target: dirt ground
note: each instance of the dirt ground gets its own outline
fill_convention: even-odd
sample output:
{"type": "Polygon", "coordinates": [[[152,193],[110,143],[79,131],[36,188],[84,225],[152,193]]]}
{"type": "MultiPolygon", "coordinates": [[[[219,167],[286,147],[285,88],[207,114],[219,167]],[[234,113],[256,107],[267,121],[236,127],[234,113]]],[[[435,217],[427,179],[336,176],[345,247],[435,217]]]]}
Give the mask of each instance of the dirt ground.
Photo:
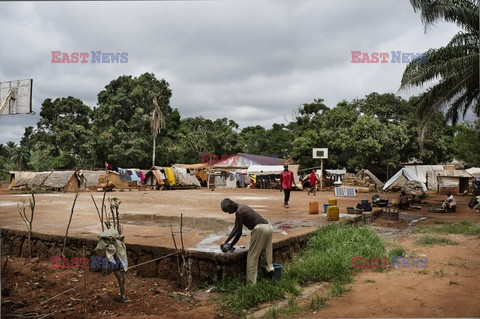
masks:
{"type": "MultiPolygon", "coordinates": [[[[221,211],[220,204],[222,199],[228,197],[237,202],[249,205],[268,220],[274,227],[274,241],[309,232],[327,222],[325,214],[309,214],[309,202],[317,200],[323,211],[323,203],[327,203],[329,197],[334,197],[332,192],[324,192],[315,196],[308,196],[306,192],[296,191],[291,193],[290,208],[283,208],[283,194],[277,190],[239,189],[218,189],[211,191],[204,189],[191,190],[161,191],[128,191],[107,193],[105,201],[108,210],[108,198],[118,198],[121,202],[119,210],[121,222],[124,228],[123,233],[127,244],[146,244],[173,248],[174,244],[171,235],[171,225],[178,235],[181,213],[184,218],[184,239],[186,248],[209,251],[220,251],[218,246],[233,226],[234,216],[221,211]]],[[[33,231],[48,234],[64,235],[68,222],[75,195],[60,193],[36,194],[36,204],[33,231]]],[[[103,192],[81,192],[77,199],[69,232],[70,236],[96,239],[101,229],[99,218],[92,197],[100,208],[103,192]]],[[[0,194],[0,228],[26,230],[25,225],[17,211],[17,205],[23,200],[28,201],[31,196],[26,194],[0,194]]],[[[352,197],[337,198],[341,213],[346,213],[346,207],[354,206],[362,199],[371,199],[372,195],[367,193],[352,197]]],[[[247,246],[249,237],[241,237],[238,246],[247,246]]],[[[353,215],[341,214],[342,219],[353,215]]]]}
{"type": "MultiPolygon", "coordinates": [[[[419,224],[433,223],[437,220],[454,221],[469,219],[480,220],[480,214],[476,214],[467,207],[469,197],[457,197],[458,213],[436,214],[428,212],[428,206],[440,203],[444,196],[433,195],[427,199],[421,210],[411,210],[404,212],[399,223],[378,218],[373,225],[389,242],[396,242],[417,256],[428,256],[428,269],[389,269],[383,273],[364,269],[356,275],[350,291],[339,297],[329,300],[326,307],[314,313],[305,311],[297,317],[480,317],[480,289],[478,284],[480,264],[480,241],[478,236],[442,235],[460,243],[455,246],[418,247],[413,243],[419,235],[407,231],[410,218],[424,216],[428,218],[419,224]]],[[[8,314],[51,314],[51,318],[139,318],[147,316],[154,318],[232,318],[231,314],[219,310],[216,304],[217,294],[206,292],[205,287],[186,292],[169,282],[156,278],[139,278],[128,272],[126,288],[127,303],[118,303],[118,285],[114,275],[76,269],[53,269],[50,262],[36,259],[13,258],[8,261],[5,273],[2,277],[2,318],[8,314]]],[[[291,235],[306,231],[325,222],[323,215],[308,215],[308,203],[314,199],[324,204],[333,192],[325,192],[313,197],[304,192],[293,192],[289,210],[282,207],[282,192],[271,190],[184,190],[180,191],[146,192],[126,192],[110,193],[106,196],[121,198],[120,213],[144,216],[150,213],[151,220],[128,219],[132,222],[125,225],[125,237],[136,243],[151,243],[153,237],[135,236],[138,231],[147,232],[146,236],[153,236],[157,242],[167,245],[172,240],[157,232],[162,226],[153,216],[159,215],[174,216],[183,213],[188,217],[211,218],[217,220],[212,227],[207,225],[208,233],[225,233],[225,229],[214,231],[223,221],[231,222],[233,217],[220,211],[218,202],[225,197],[250,205],[277,226],[275,235],[278,239],[285,230],[291,235]]],[[[34,224],[34,231],[64,234],[74,194],[37,194],[37,214],[34,224]]],[[[102,193],[80,193],[71,228],[71,234],[94,238],[99,228],[98,217],[91,198],[91,194],[100,203],[102,193]]],[[[23,198],[28,200],[28,195],[16,194],[1,194],[0,199],[0,227],[5,228],[25,229],[16,210],[16,204],[23,198]]],[[[354,206],[361,199],[371,199],[372,194],[360,194],[355,198],[337,198],[342,212],[348,206],[354,206]]],[[[187,247],[195,248],[205,237],[205,230],[198,232],[192,227],[187,247]]],[[[394,199],[397,194],[381,194],[382,198],[394,199]]]]}
{"type": "MultiPolygon", "coordinates": [[[[421,234],[410,233],[397,236],[396,242],[403,247],[414,256],[428,258],[428,268],[391,268],[384,272],[380,272],[368,269],[361,270],[356,276],[350,291],[329,301],[326,307],[314,313],[304,313],[301,318],[321,318],[330,317],[334,318],[355,317],[480,317],[480,287],[479,283],[480,259],[480,236],[448,235],[440,235],[458,242],[458,245],[416,246],[414,242],[421,234]]],[[[379,220],[374,227],[383,222],[379,220]]],[[[427,225],[430,221],[421,223],[427,225]]]]}

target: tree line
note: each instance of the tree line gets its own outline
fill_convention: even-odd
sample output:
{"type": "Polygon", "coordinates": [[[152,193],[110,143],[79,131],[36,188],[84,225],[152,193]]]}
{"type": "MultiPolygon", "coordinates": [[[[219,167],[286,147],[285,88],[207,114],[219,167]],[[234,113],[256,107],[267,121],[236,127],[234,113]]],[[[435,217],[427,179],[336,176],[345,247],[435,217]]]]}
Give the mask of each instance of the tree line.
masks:
{"type": "Polygon", "coordinates": [[[92,109],[76,97],[48,98],[42,103],[40,118],[35,127],[26,127],[19,145],[13,142],[0,145],[0,165],[5,179],[8,170],[45,170],[82,168],[86,169],[103,168],[106,161],[120,167],[146,169],[151,167],[153,135],[149,126],[155,98],[165,118],[165,127],[157,137],[156,165],[166,166],[176,163],[197,163],[202,161],[202,153],[225,154],[246,153],[291,158],[305,168],[319,165],[312,158],[312,147],[329,147],[329,158],[326,162],[326,167],[345,167],[349,169],[398,167],[403,162],[414,160],[427,164],[447,162],[455,158],[466,161],[468,165],[480,166],[480,157],[477,151],[480,147],[480,122],[449,125],[441,111],[435,111],[420,148],[418,137],[421,121],[415,115],[419,97],[412,97],[408,101],[392,93],[383,94],[371,93],[363,98],[350,101],[343,100],[332,107],[327,107],[321,98],[294,108],[290,121],[286,124],[275,123],[269,129],[259,125],[240,128],[234,119],[220,118],[212,120],[200,116],[182,118],[178,109],[170,107],[171,89],[165,80],[159,80],[149,72],[136,77],[121,76],[111,81],[98,95],[98,105],[92,109]]]}

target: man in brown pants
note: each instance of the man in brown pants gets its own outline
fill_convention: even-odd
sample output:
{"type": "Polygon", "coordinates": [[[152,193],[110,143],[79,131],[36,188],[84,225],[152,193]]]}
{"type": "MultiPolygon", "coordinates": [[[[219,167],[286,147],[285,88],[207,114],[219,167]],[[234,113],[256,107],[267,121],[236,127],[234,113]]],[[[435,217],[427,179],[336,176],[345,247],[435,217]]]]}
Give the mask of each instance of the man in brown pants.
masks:
{"type": "Polygon", "coordinates": [[[242,235],[242,229],[244,224],[251,232],[250,245],[247,256],[247,267],[246,271],[247,277],[247,284],[255,284],[257,281],[258,261],[261,254],[264,254],[267,264],[266,268],[270,275],[273,276],[272,251],[272,246],[273,228],[266,220],[247,205],[239,204],[232,201],[226,197],[221,203],[221,209],[225,212],[230,214],[235,213],[235,225],[227,239],[219,246],[224,253],[232,249],[242,235]],[[233,237],[233,240],[230,244],[229,242],[233,237]]]}

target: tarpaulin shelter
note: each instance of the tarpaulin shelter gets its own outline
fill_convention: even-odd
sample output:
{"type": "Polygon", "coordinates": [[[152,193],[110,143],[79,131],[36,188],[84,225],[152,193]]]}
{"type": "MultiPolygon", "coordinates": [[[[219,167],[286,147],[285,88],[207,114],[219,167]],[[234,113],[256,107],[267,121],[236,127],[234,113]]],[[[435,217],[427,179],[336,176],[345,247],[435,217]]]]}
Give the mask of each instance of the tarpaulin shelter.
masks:
{"type": "Polygon", "coordinates": [[[445,170],[443,165],[405,165],[405,168],[409,169],[417,176],[420,181],[424,183],[429,190],[437,190],[437,179],[435,175],[435,171],[445,170]]]}
{"type": "Polygon", "coordinates": [[[288,160],[275,157],[264,156],[260,155],[256,155],[245,153],[238,153],[216,163],[211,166],[214,168],[241,168],[246,169],[252,165],[258,165],[275,166],[288,164],[288,160]]]}
{"type": "Polygon", "coordinates": [[[420,182],[424,191],[427,191],[426,185],[417,177],[415,173],[414,173],[410,170],[406,168],[402,168],[391,178],[386,182],[383,188],[384,191],[392,191],[399,190],[407,181],[411,181],[412,180],[420,182]]]}
{"type": "Polygon", "coordinates": [[[466,172],[475,177],[480,177],[480,168],[476,167],[471,167],[473,168],[469,168],[465,170],[466,172]]]}

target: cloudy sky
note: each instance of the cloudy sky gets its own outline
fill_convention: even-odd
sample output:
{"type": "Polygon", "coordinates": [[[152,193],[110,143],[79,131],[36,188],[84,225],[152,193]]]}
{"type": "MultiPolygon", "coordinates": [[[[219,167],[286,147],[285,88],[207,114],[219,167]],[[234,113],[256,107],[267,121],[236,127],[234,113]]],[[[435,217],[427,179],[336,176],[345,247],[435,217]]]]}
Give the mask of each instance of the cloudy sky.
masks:
{"type": "MultiPolygon", "coordinates": [[[[172,90],[171,107],[179,109],[182,117],[201,116],[212,119],[224,117],[235,120],[241,127],[260,124],[268,128],[273,122],[284,123],[292,118],[292,111],[315,98],[323,98],[328,106],[334,106],[343,99],[361,98],[374,91],[381,93],[397,92],[406,63],[392,63],[391,51],[411,52],[415,53],[445,45],[459,29],[455,25],[440,23],[427,31],[407,0],[245,0],[225,1],[76,2],[0,2],[1,15],[0,82],[33,78],[33,110],[37,115],[0,116],[0,143],[20,140],[26,126],[35,126],[43,99],[71,96],[79,98],[92,108],[97,102],[97,94],[112,80],[122,75],[138,76],[146,72],[154,73],[158,79],[166,79],[172,90]],[[128,63],[91,63],[91,54],[87,63],[52,63],[52,50],[66,53],[100,51],[107,53],[128,53],[128,63]],[[352,51],[389,53],[388,63],[352,63],[352,51]]],[[[412,90],[398,94],[406,98],[421,91],[412,90]]]]}

